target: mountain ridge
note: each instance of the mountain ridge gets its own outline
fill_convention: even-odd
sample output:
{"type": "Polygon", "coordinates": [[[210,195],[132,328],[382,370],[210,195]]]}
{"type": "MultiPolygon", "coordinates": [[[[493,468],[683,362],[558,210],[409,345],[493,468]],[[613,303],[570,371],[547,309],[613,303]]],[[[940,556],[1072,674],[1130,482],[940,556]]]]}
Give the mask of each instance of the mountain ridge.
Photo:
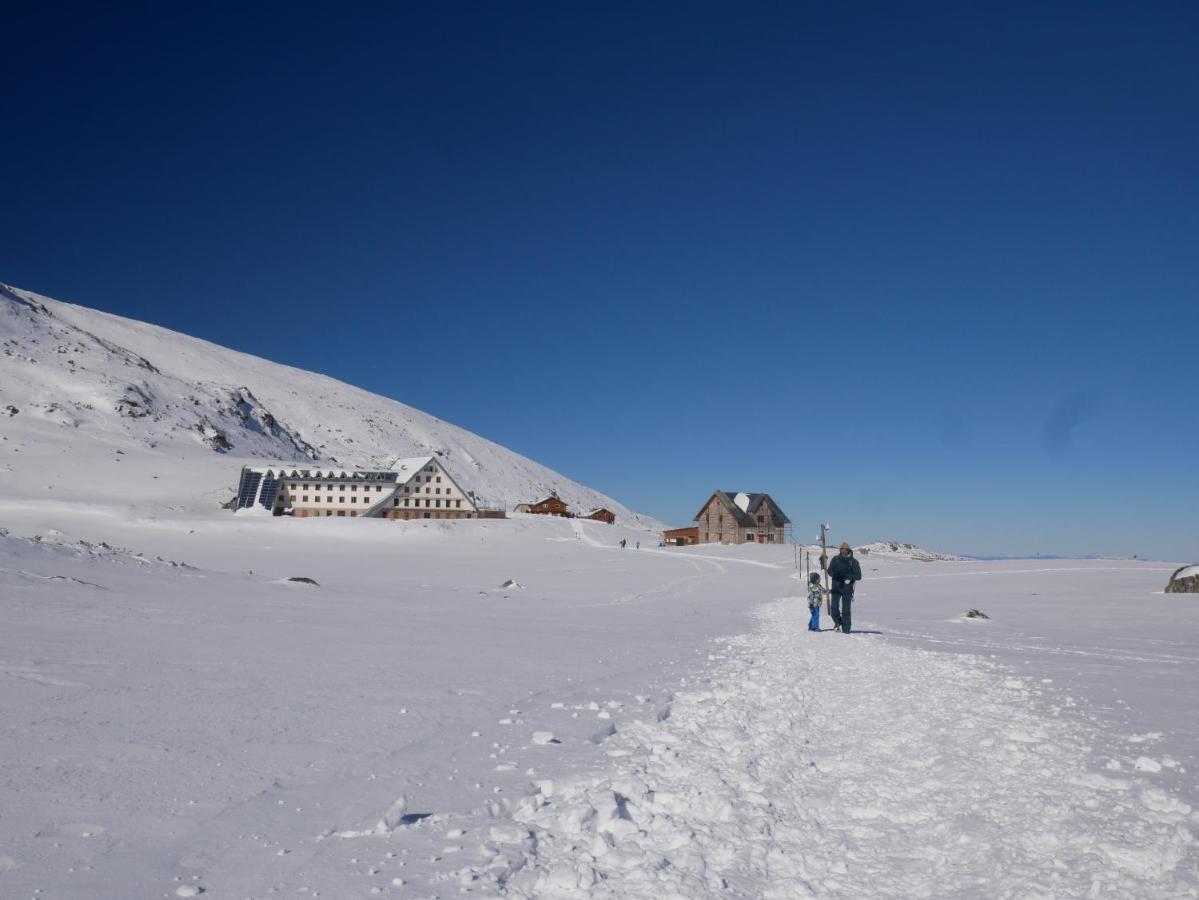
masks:
{"type": "Polygon", "coordinates": [[[239,460],[266,459],[283,462],[317,462],[348,466],[383,467],[393,458],[435,454],[483,504],[507,507],[556,493],[582,514],[598,507],[608,507],[627,523],[656,528],[658,521],[636,513],[615,499],[483,437],[416,408],[322,374],[274,362],[159,326],[68,303],[0,282],[0,418],[16,439],[25,438],[26,452],[48,452],[57,443],[86,454],[77,437],[114,449],[139,449],[183,459],[226,457],[234,481],[239,460]]]}

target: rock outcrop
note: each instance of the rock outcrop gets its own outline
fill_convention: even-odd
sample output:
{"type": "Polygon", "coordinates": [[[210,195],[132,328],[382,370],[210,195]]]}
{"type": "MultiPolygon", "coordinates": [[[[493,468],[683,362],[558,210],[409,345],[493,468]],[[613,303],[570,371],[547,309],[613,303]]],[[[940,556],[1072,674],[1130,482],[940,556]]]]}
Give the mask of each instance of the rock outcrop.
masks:
{"type": "Polygon", "coordinates": [[[1165,593],[1199,593],[1199,565],[1192,565],[1182,567],[1173,573],[1165,589],[1165,593]]]}

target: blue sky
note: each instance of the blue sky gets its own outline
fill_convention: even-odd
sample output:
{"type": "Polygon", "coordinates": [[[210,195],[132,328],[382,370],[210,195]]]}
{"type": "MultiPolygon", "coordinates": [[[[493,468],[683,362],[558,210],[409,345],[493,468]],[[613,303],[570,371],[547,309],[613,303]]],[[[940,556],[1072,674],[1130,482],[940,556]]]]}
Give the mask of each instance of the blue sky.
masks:
{"type": "Polygon", "coordinates": [[[415,5],[129,4],[105,9],[26,2],[0,11],[6,41],[0,279],[43,293],[163,325],[388,394],[509,446],[666,520],[684,524],[714,488],[771,491],[808,538],[825,519],[837,540],[905,539],[952,551],[1002,554],[1123,552],[1176,559],[1198,559],[1199,217],[1199,9],[1192,4],[429,4],[415,5]],[[435,313],[450,356],[418,364],[402,351],[435,313]],[[393,353],[373,350],[394,321],[393,353]]]}

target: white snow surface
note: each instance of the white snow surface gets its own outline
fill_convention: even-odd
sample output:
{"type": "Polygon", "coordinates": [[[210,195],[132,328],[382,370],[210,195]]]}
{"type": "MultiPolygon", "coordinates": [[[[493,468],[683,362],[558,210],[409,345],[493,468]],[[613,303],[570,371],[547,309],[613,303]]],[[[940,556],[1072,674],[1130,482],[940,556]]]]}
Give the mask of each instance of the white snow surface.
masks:
{"type": "Polygon", "coordinates": [[[1193,565],[1181,569],[1173,574],[1173,577],[1177,579],[1199,576],[1199,565],[1193,565]]]}
{"type": "Polygon", "coordinates": [[[893,541],[876,541],[857,547],[854,552],[863,557],[869,555],[883,556],[921,561],[948,561],[961,559],[961,557],[953,555],[925,549],[913,544],[893,541]]]}
{"type": "Polygon", "coordinates": [[[284,446],[310,447],[323,465],[368,465],[426,451],[475,474],[472,487],[528,499],[556,488],[580,506],[624,507],[496,446],[387,399],[154,328],[6,289],[0,304],[0,786],[0,897],[76,898],[267,897],[1008,897],[1176,898],[1198,896],[1199,607],[1160,592],[1175,564],[1134,561],[924,560],[910,553],[865,553],[851,635],[810,632],[795,548],[779,546],[656,548],[653,535],[629,525],[530,516],[453,522],[241,517],[222,510],[242,462],[278,458],[284,446]],[[226,454],[212,448],[217,430],[235,447],[226,454]]]}
{"type": "Polygon", "coordinates": [[[1199,885],[1195,841],[1199,611],[1158,593],[1166,565],[1143,562],[921,562],[866,558],[855,611],[860,634],[811,633],[790,547],[617,548],[616,541],[639,533],[598,523],[531,517],[429,524],[233,517],[226,512],[176,518],[69,516],[0,499],[0,516],[32,537],[0,536],[0,672],[5,712],[0,729],[0,896],[161,897],[192,886],[214,897],[346,896],[675,897],[1193,896],[1199,885]],[[960,618],[969,605],[992,616],[981,625],[960,618]],[[523,590],[499,588],[517,575],[523,590]]]}
{"type": "MultiPolygon", "coordinates": [[[[387,469],[399,458],[435,455],[459,484],[486,505],[511,509],[517,502],[538,500],[555,492],[577,512],[606,506],[626,523],[658,528],[655,519],[639,516],[618,501],[487,440],[402,403],[370,393],[325,376],[274,363],[163,328],[52,299],[0,283],[0,421],[10,442],[5,457],[18,445],[27,453],[50,454],[59,463],[50,474],[52,487],[35,478],[30,484],[4,475],[13,471],[10,459],[0,457],[0,489],[74,491],[97,479],[106,480],[116,451],[140,451],[154,457],[194,463],[182,477],[203,478],[210,492],[205,502],[231,497],[241,465],[262,460],[322,463],[321,468],[387,469]]],[[[119,490],[106,499],[119,502],[119,490]]]]}
{"type": "MultiPolygon", "coordinates": [[[[1195,817],[1190,806],[1143,779],[1088,771],[1091,735],[1036,708],[1032,686],[1021,678],[1002,679],[995,663],[871,641],[809,635],[807,609],[786,597],[762,610],[760,628],[727,644],[727,656],[706,685],[677,697],[666,722],[638,721],[607,743],[615,763],[602,775],[542,781],[512,814],[536,839],[536,850],[514,855],[518,865],[497,875],[512,896],[537,897],[572,891],[613,898],[738,897],[1176,896],[1182,885],[1196,885],[1195,817]]],[[[1157,773],[1162,767],[1143,759],[1133,767],[1157,773]]]]}

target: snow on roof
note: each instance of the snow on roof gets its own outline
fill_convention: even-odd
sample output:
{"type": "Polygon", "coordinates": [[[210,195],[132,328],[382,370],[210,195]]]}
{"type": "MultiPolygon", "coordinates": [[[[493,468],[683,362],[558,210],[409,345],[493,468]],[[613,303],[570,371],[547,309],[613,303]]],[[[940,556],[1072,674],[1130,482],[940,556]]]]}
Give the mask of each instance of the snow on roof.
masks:
{"type": "Polygon", "coordinates": [[[270,474],[274,477],[290,477],[320,479],[351,479],[385,481],[395,481],[396,473],[389,470],[365,469],[338,466],[334,467],[324,467],[292,462],[276,462],[263,465],[245,466],[245,470],[265,475],[270,474]]]}
{"type": "Polygon", "coordinates": [[[422,457],[401,458],[392,463],[390,467],[392,470],[403,473],[414,473],[418,472],[425,466],[434,461],[434,456],[420,456],[422,457]]]}
{"type": "Polygon", "coordinates": [[[398,459],[386,469],[374,469],[350,467],[325,467],[301,464],[292,462],[277,462],[245,467],[249,470],[263,474],[269,473],[297,477],[337,479],[353,479],[395,481],[399,477],[405,481],[434,460],[433,455],[398,459]]]}
{"type": "MultiPolygon", "coordinates": [[[[752,527],[757,524],[754,516],[766,504],[766,510],[774,519],[777,524],[784,524],[790,521],[777,504],[766,493],[750,492],[716,491],[714,496],[727,506],[739,526],[752,527]]],[[[695,518],[697,521],[703,512],[702,508],[695,518]]]]}

